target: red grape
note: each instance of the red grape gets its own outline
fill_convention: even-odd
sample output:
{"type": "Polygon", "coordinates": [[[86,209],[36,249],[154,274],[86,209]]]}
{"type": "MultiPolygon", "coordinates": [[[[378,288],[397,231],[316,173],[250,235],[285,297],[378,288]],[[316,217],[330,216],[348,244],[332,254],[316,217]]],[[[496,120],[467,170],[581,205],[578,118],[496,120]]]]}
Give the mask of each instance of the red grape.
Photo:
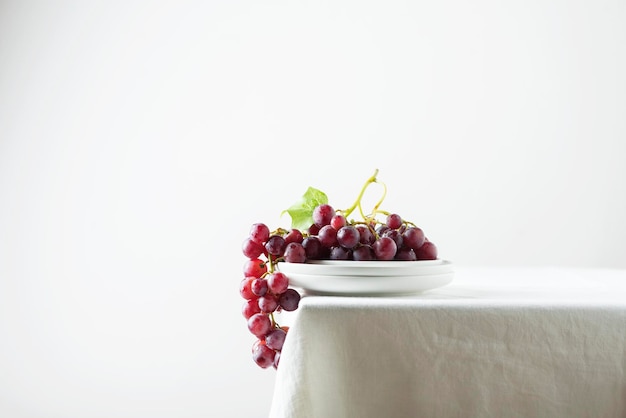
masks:
{"type": "Polygon", "coordinates": [[[344,215],[339,214],[337,214],[331,218],[330,224],[334,229],[338,230],[343,227],[347,225],[347,220],[344,215]]]}
{"type": "Polygon", "coordinates": [[[330,224],[331,220],[336,213],[334,209],[331,205],[327,204],[322,204],[315,207],[313,211],[312,216],[314,224],[321,228],[322,227],[330,224]]]}
{"type": "Polygon", "coordinates": [[[372,246],[377,260],[381,260],[385,261],[392,260],[395,256],[397,250],[397,246],[395,242],[392,238],[383,236],[376,240],[372,246]]]}
{"type": "Polygon", "coordinates": [[[269,238],[265,244],[265,248],[267,252],[271,255],[275,257],[280,257],[283,255],[286,245],[285,240],[282,236],[278,235],[274,235],[269,238]]]}
{"type": "Polygon", "coordinates": [[[350,260],[352,257],[352,253],[350,249],[347,249],[341,246],[335,246],[330,249],[330,253],[329,258],[332,260],[350,260]]]}
{"type": "Polygon", "coordinates": [[[330,248],[338,244],[337,239],[337,231],[333,227],[329,225],[324,225],[320,230],[317,236],[319,240],[323,247],[330,248]]]}
{"type": "Polygon", "coordinates": [[[252,293],[257,296],[264,296],[268,289],[268,284],[266,279],[262,278],[257,278],[252,281],[251,286],[252,293]]]}
{"type": "Polygon", "coordinates": [[[299,243],[295,242],[291,242],[286,246],[283,257],[284,257],[285,261],[292,263],[304,263],[306,260],[306,251],[303,245],[299,243]]]}
{"type": "Polygon", "coordinates": [[[243,270],[244,276],[259,277],[266,273],[268,269],[266,262],[260,259],[248,259],[244,264],[243,270]]]}
{"type": "Polygon", "coordinates": [[[421,247],[417,250],[415,252],[418,260],[433,260],[437,259],[438,252],[437,248],[433,242],[429,241],[425,241],[421,247]]]}
{"type": "Polygon", "coordinates": [[[321,258],[322,251],[321,253],[322,244],[317,236],[309,236],[304,239],[302,244],[305,250],[307,259],[315,260],[321,258]]]}
{"type": "Polygon", "coordinates": [[[359,243],[360,237],[359,232],[355,226],[348,225],[338,229],[336,237],[338,244],[347,249],[351,249],[359,243]]]}
{"type": "Polygon", "coordinates": [[[270,330],[272,325],[271,320],[267,314],[261,313],[256,313],[251,316],[248,320],[248,328],[251,333],[260,338],[264,337],[270,330]]]}
{"type": "Polygon", "coordinates": [[[279,300],[279,304],[283,310],[288,311],[293,311],[298,308],[301,297],[299,293],[294,289],[290,288],[280,295],[279,300]]]}
{"type": "Polygon", "coordinates": [[[242,313],[245,319],[249,319],[252,315],[262,312],[258,304],[258,300],[256,299],[252,299],[250,300],[246,300],[243,305],[242,308],[242,313]]]}
{"type": "Polygon", "coordinates": [[[259,344],[254,347],[252,355],[254,362],[262,368],[267,368],[275,364],[275,359],[276,351],[270,348],[265,344],[259,344]]]}
{"type": "Polygon", "coordinates": [[[423,230],[417,227],[408,227],[402,234],[403,239],[403,243],[410,248],[414,250],[418,249],[422,246],[425,241],[425,236],[423,230]]]}
{"type": "Polygon", "coordinates": [[[402,224],[402,219],[399,214],[392,213],[387,216],[386,221],[386,225],[391,229],[399,229],[402,224]]]}
{"type": "Polygon", "coordinates": [[[271,292],[275,294],[280,294],[287,290],[289,283],[289,279],[284,273],[280,272],[275,272],[267,276],[268,286],[271,292]]]}
{"type": "Polygon", "coordinates": [[[416,255],[412,248],[404,247],[400,249],[399,249],[396,254],[394,258],[395,260],[408,261],[416,261],[417,259],[416,255]]]}
{"type": "Polygon", "coordinates": [[[270,313],[275,311],[279,307],[276,295],[267,294],[258,299],[258,305],[262,313],[270,313]]]}
{"type": "Polygon", "coordinates": [[[260,244],[264,244],[269,237],[270,231],[266,224],[262,223],[256,223],[251,226],[249,237],[253,240],[260,244]]]}
{"type": "Polygon", "coordinates": [[[266,344],[271,349],[279,351],[282,350],[286,335],[286,333],[283,329],[275,328],[268,333],[265,338],[266,344]]]}
{"type": "Polygon", "coordinates": [[[286,245],[292,242],[301,243],[303,243],[302,242],[304,238],[302,233],[299,229],[292,228],[288,234],[284,237],[286,245]]]}
{"type": "Polygon", "coordinates": [[[252,299],[256,299],[257,297],[252,290],[252,282],[257,278],[252,276],[248,276],[243,279],[240,283],[240,289],[239,287],[240,294],[244,299],[248,300],[252,299]]]}
{"type": "Polygon", "coordinates": [[[242,245],[242,251],[244,255],[250,259],[254,259],[257,258],[264,253],[265,249],[263,245],[255,241],[251,238],[246,238],[242,245]]]}
{"type": "Polygon", "coordinates": [[[320,227],[315,224],[312,224],[308,229],[308,234],[312,236],[318,234],[320,227]]]}
{"type": "Polygon", "coordinates": [[[375,256],[371,246],[367,245],[361,245],[355,248],[354,248],[352,252],[352,256],[353,260],[358,261],[366,261],[375,260],[375,256]]]}

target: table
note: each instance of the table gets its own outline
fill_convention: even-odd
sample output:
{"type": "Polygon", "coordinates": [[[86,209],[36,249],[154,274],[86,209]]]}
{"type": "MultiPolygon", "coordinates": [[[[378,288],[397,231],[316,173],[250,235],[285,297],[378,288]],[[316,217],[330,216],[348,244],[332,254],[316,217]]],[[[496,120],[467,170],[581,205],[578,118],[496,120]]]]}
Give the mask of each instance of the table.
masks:
{"type": "Polygon", "coordinates": [[[365,418],[426,417],[626,417],[626,270],[608,269],[467,267],[456,268],[454,281],[448,285],[419,295],[395,297],[304,296],[291,318],[290,329],[278,367],[270,414],[270,418],[322,418],[345,417],[365,418]]]}

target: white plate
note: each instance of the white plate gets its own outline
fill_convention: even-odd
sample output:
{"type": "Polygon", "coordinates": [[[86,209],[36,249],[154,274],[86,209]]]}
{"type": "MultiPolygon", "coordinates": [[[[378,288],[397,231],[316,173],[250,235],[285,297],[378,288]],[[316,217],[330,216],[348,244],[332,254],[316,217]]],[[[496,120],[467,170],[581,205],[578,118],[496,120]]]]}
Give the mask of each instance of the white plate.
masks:
{"type": "Polygon", "coordinates": [[[405,261],[356,261],[334,260],[318,260],[305,263],[291,263],[281,262],[277,264],[277,270],[283,272],[289,277],[291,286],[302,288],[308,294],[329,295],[398,295],[415,294],[447,285],[453,280],[454,274],[452,262],[445,260],[405,261]]]}
{"type": "Polygon", "coordinates": [[[286,274],[298,274],[338,276],[409,276],[443,274],[452,272],[452,262],[445,260],[398,261],[358,261],[336,260],[312,260],[305,263],[293,263],[281,262],[277,264],[277,269],[286,274]]]}
{"type": "Polygon", "coordinates": [[[303,289],[305,293],[317,295],[358,296],[382,296],[418,294],[422,292],[447,285],[453,280],[454,271],[442,274],[423,275],[411,276],[413,275],[378,276],[364,275],[360,276],[312,275],[293,273],[289,273],[290,285],[303,289]]]}

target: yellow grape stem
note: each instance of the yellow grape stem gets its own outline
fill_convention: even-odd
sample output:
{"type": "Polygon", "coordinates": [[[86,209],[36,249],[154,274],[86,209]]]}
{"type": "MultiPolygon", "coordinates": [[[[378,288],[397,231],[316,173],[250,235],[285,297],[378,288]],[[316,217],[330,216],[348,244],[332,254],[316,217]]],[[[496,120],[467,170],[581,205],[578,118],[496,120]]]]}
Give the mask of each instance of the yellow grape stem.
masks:
{"type": "Polygon", "coordinates": [[[383,194],[379,201],[375,205],[371,213],[373,216],[377,213],[384,213],[378,209],[386,197],[387,189],[386,185],[382,182],[379,182],[376,177],[379,171],[380,170],[376,169],[373,175],[367,179],[360,192],[358,196],[352,206],[342,212],[346,218],[357,208],[358,208],[361,215],[364,220],[369,220],[369,217],[365,215],[362,208],[361,201],[368,187],[373,183],[377,183],[383,186],[383,194]]]}

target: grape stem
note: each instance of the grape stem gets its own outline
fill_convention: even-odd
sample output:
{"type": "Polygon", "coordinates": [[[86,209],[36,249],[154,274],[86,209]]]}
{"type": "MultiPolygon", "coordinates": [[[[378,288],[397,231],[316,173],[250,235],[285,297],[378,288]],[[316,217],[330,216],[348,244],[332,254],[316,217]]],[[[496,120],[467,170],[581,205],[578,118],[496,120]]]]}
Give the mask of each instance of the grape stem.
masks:
{"type": "Polygon", "coordinates": [[[387,189],[386,184],[377,180],[378,169],[376,169],[373,175],[368,178],[362,188],[360,192],[352,206],[341,212],[343,212],[346,219],[357,207],[363,219],[368,220],[373,216],[374,216],[378,213],[387,213],[378,209],[381,205],[385,198],[387,193],[387,189]],[[361,201],[367,189],[372,183],[376,183],[380,184],[383,188],[383,195],[375,205],[371,212],[371,214],[366,216],[363,211],[361,201]]]}

